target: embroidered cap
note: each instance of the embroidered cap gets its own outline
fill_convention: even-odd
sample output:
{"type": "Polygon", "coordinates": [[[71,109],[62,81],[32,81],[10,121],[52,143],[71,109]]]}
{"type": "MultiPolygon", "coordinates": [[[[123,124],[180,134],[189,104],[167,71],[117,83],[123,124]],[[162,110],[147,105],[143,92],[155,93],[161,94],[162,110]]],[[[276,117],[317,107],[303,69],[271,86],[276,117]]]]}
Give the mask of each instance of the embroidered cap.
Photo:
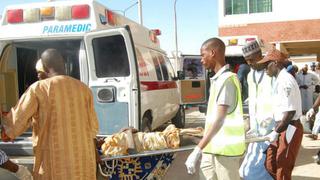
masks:
{"type": "Polygon", "coordinates": [[[260,51],[261,51],[261,50],[260,46],[256,40],[252,41],[251,41],[245,45],[242,49],[243,55],[245,58],[251,55],[260,51]]]}
{"type": "Polygon", "coordinates": [[[45,72],[42,61],[43,60],[39,59],[36,64],[36,68],[35,66],[37,72],[45,72]]]}

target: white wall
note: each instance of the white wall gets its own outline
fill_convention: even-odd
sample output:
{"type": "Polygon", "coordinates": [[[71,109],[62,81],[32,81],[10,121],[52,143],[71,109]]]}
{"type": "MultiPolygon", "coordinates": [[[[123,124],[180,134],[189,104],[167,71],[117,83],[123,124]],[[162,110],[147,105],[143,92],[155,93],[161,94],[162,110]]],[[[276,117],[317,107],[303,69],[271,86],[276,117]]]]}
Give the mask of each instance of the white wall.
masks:
{"type": "Polygon", "coordinates": [[[224,0],[218,0],[219,22],[219,27],[231,26],[237,26],[252,23],[274,22],[279,21],[301,20],[308,19],[320,19],[320,0],[273,0],[272,8],[272,12],[264,13],[245,14],[237,15],[224,15],[224,0]]]}

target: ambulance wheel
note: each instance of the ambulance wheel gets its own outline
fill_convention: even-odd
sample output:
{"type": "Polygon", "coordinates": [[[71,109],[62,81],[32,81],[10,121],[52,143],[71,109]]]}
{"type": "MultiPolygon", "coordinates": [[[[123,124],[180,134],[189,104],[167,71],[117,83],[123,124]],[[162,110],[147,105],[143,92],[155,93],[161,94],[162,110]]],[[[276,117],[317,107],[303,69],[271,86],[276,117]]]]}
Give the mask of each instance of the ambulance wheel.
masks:
{"type": "Polygon", "coordinates": [[[179,110],[176,115],[171,121],[177,128],[183,128],[185,125],[185,110],[183,106],[181,105],[179,109],[179,110]]]}
{"type": "Polygon", "coordinates": [[[145,114],[142,119],[142,131],[145,132],[151,132],[152,128],[151,130],[151,120],[152,122],[151,118],[152,119],[150,114],[148,113],[149,114],[145,114]]]}

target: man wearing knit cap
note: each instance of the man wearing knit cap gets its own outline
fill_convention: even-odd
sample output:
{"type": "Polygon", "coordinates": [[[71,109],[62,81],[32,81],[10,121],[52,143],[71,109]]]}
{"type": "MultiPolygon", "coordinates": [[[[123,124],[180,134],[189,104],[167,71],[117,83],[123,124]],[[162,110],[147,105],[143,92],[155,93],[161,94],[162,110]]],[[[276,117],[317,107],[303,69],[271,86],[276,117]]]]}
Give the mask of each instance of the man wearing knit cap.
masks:
{"type": "Polygon", "coordinates": [[[301,103],[300,95],[299,87],[294,77],[287,72],[284,66],[287,62],[287,56],[278,50],[272,48],[263,59],[257,63],[259,64],[269,62],[267,69],[267,74],[276,79],[272,86],[273,90],[272,98],[274,103],[273,107],[274,117],[276,124],[275,128],[271,133],[265,136],[270,139],[270,144],[266,152],[266,168],[273,178],[277,180],[291,180],[291,176],[295,161],[298,154],[302,139],[303,133],[303,128],[299,119],[302,114],[301,103]]]}
{"type": "MultiPolygon", "coordinates": [[[[266,69],[268,62],[260,64],[257,64],[258,61],[262,59],[262,54],[261,49],[257,41],[251,41],[243,47],[243,55],[246,61],[250,66],[252,68],[247,78],[249,90],[249,106],[250,126],[250,130],[246,133],[248,137],[259,137],[269,134],[274,126],[274,122],[273,118],[271,94],[272,90],[271,84],[273,79],[266,74],[266,69]]],[[[264,152],[267,148],[269,144],[268,142],[253,142],[248,145],[247,152],[239,170],[240,176],[245,180],[257,180],[255,179],[271,180],[273,179],[267,171],[264,165],[266,157],[264,152]]]]}

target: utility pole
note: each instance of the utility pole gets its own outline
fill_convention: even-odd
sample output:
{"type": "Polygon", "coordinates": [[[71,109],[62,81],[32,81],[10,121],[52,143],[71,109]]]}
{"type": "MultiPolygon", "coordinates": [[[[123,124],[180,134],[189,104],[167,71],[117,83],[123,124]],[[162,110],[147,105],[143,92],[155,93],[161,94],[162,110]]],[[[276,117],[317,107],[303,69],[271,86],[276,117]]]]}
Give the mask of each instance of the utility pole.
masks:
{"type": "Polygon", "coordinates": [[[143,25],[143,18],[142,15],[143,17],[142,12],[142,0],[138,0],[138,7],[139,21],[140,25],[143,25]]]}
{"type": "Polygon", "coordinates": [[[178,0],[175,0],[174,3],[174,24],[175,40],[175,53],[176,63],[176,67],[177,71],[179,69],[178,67],[179,63],[177,62],[179,62],[178,55],[178,39],[177,35],[178,37],[177,33],[178,35],[177,30],[177,21],[176,8],[176,4],[178,0]]]}

